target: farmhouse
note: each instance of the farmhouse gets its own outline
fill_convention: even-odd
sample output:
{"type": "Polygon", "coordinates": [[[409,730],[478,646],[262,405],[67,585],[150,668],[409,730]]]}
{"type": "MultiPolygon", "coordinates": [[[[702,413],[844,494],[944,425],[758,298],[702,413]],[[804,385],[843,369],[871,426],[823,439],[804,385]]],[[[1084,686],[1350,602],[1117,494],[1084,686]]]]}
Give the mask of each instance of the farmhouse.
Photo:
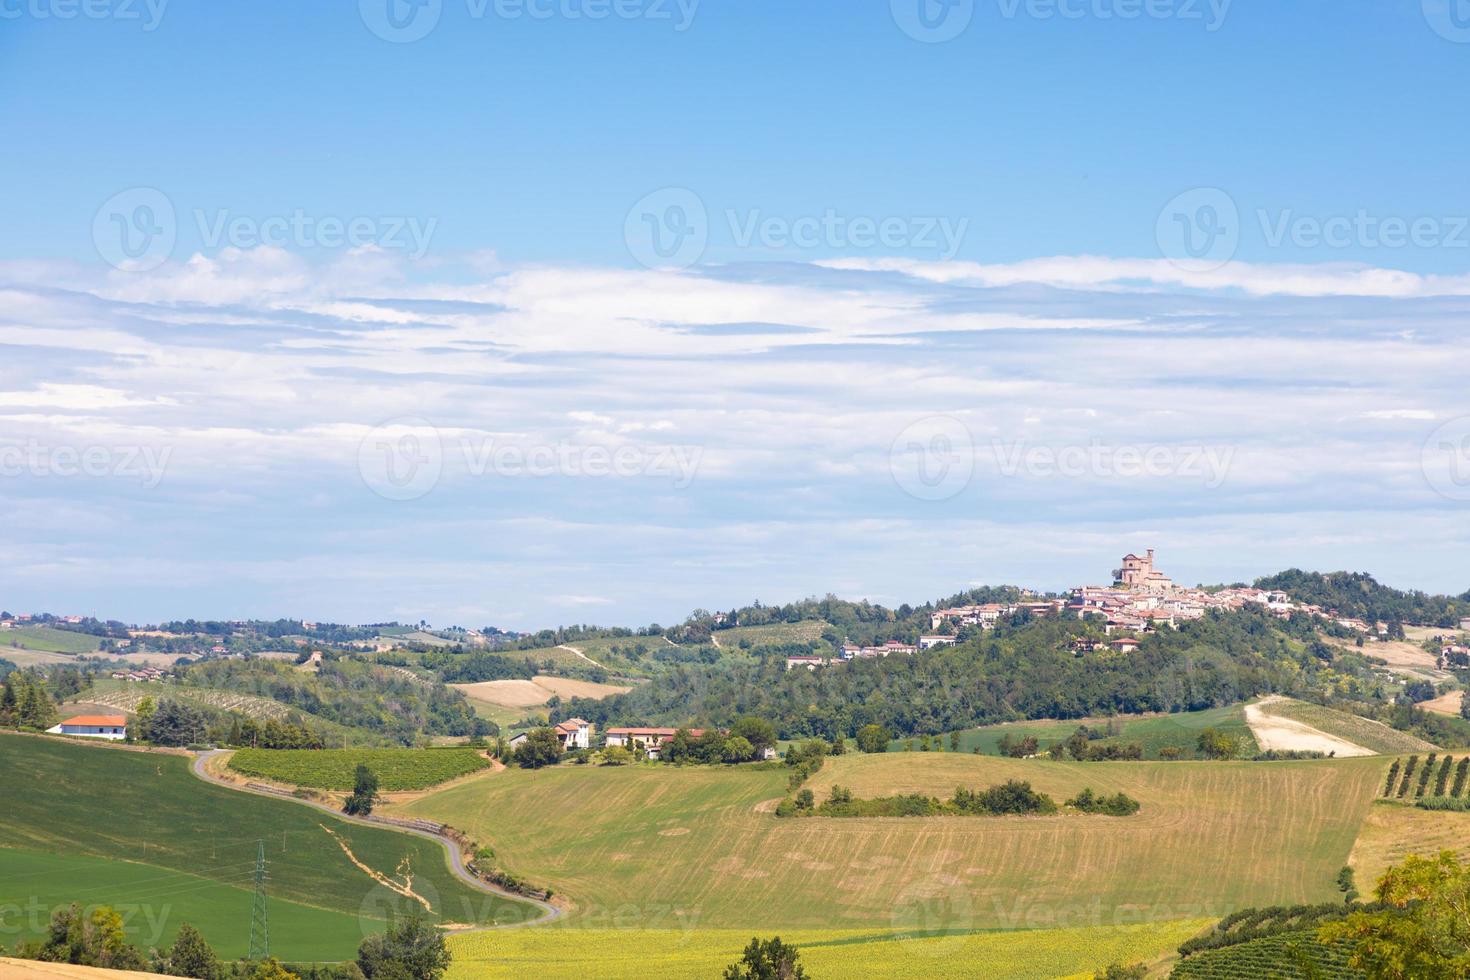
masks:
{"type": "MultiPolygon", "coordinates": [[[[657,759],[661,748],[672,740],[678,729],[672,728],[620,727],[607,729],[606,742],[607,747],[620,746],[632,749],[643,748],[650,759],[657,759]]],[[[688,729],[689,735],[694,738],[698,738],[704,734],[705,729],[688,729]]]]}
{"type": "Polygon", "coordinates": [[[786,667],[788,670],[800,667],[805,667],[810,670],[814,670],[818,667],[824,666],[826,662],[823,657],[812,655],[791,655],[786,658],[786,667]]]}
{"type": "Polygon", "coordinates": [[[50,733],[93,737],[114,740],[122,740],[126,738],[127,720],[125,715],[85,715],[70,718],[47,730],[50,733]]]}
{"type": "Polygon", "coordinates": [[[954,644],[956,640],[955,636],[939,635],[924,635],[919,638],[919,650],[927,650],[936,647],[954,644]]]}
{"type": "Polygon", "coordinates": [[[1129,637],[1112,640],[1110,644],[1111,648],[1121,653],[1132,653],[1139,649],[1140,645],[1139,640],[1129,637]]]}
{"type": "Polygon", "coordinates": [[[590,748],[595,728],[590,722],[579,718],[572,718],[557,724],[554,728],[556,735],[564,750],[581,749],[590,748]]]}

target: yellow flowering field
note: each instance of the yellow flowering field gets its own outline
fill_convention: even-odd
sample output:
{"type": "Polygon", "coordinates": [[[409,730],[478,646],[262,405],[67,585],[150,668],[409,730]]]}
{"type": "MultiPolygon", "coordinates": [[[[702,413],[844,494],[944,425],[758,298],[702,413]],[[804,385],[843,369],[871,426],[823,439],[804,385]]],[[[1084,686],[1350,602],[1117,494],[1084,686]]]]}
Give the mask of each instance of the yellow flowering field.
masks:
{"type": "MultiPolygon", "coordinates": [[[[774,930],[800,949],[801,962],[814,978],[882,977],[903,980],[1041,980],[1085,974],[1114,962],[1147,962],[1172,952],[1181,942],[1210,925],[1212,920],[1194,919],[1139,925],[975,933],[918,937],[871,930],[774,930]]],[[[686,980],[708,980],[737,959],[753,935],[748,929],[634,930],[552,927],[470,933],[449,938],[454,962],[447,979],[536,977],[544,979],[599,977],[605,980],[686,980]]]]}

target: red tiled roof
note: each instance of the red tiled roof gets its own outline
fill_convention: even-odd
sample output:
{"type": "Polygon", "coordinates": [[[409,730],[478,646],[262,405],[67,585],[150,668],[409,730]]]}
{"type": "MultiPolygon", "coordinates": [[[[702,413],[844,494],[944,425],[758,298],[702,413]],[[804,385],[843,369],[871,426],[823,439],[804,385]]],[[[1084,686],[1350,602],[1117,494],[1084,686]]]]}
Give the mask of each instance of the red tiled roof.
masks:
{"type": "Polygon", "coordinates": [[[65,726],[124,727],[127,722],[126,716],[97,715],[85,715],[71,718],[60,723],[65,726]]]}

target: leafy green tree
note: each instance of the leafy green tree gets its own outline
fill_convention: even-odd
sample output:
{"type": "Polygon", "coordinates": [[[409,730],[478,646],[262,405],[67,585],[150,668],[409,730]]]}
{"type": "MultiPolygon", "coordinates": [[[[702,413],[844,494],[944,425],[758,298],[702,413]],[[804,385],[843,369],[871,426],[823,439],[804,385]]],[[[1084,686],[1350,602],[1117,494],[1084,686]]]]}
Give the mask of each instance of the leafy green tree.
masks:
{"type": "Polygon", "coordinates": [[[1445,796],[1453,762],[1453,757],[1447,754],[1443,758],[1435,778],[1434,795],[1440,797],[1445,796]]]}
{"type": "Polygon", "coordinates": [[[1433,773],[1436,759],[1436,753],[1431,753],[1428,758],[1424,766],[1421,770],[1414,794],[1416,798],[1424,796],[1429,779],[1433,773]]]}
{"type": "Polygon", "coordinates": [[[59,909],[53,915],[39,959],[50,961],[118,970],[143,971],[147,966],[141,951],[127,942],[122,917],[110,906],[99,906],[86,916],[80,906],[75,903],[65,909],[59,909]]]}
{"type": "Polygon", "coordinates": [[[857,733],[856,739],[859,749],[865,753],[882,753],[887,751],[891,736],[887,729],[878,724],[869,724],[862,727],[857,733]]]}
{"type": "Polygon", "coordinates": [[[1218,760],[1235,758],[1239,749],[1238,741],[1232,736],[1226,734],[1212,727],[1208,727],[1200,732],[1197,742],[1197,748],[1206,758],[1218,760]]]}
{"type": "Polygon", "coordinates": [[[272,957],[255,965],[253,970],[246,976],[245,980],[301,980],[300,975],[288,970],[276,959],[272,957]]]}
{"type": "Polygon", "coordinates": [[[528,733],[526,739],[515,749],[514,760],[522,768],[535,769],[554,764],[561,760],[562,748],[554,730],[548,727],[536,728],[528,733]]]}
{"type": "Polygon", "coordinates": [[[439,980],[451,964],[451,956],[441,932],[418,916],[411,916],[392,923],[385,933],[369,936],[359,947],[357,963],[368,980],[397,980],[401,977],[410,980],[439,980]]]}
{"type": "Polygon", "coordinates": [[[1392,796],[1397,784],[1397,781],[1401,766],[1400,760],[1395,759],[1390,766],[1384,791],[1382,795],[1386,797],[1392,796]]]}
{"type": "Polygon", "coordinates": [[[754,937],[744,951],[741,960],[727,967],[723,975],[723,980],[808,980],[808,976],[799,962],[799,952],[795,946],[781,942],[779,937],[764,941],[754,937]]]}
{"type": "Polygon", "coordinates": [[[1115,963],[1110,965],[1104,970],[1097,971],[1094,975],[1094,980],[1143,980],[1147,975],[1147,968],[1144,964],[1124,965],[1115,963]]]}
{"type": "Polygon", "coordinates": [[[738,763],[753,760],[757,755],[756,750],[748,740],[741,736],[733,736],[724,743],[724,761],[728,763],[738,763]]]}
{"type": "Polygon", "coordinates": [[[775,746],[777,741],[777,732],[774,725],[766,719],[755,716],[746,715],[736,720],[730,729],[730,736],[743,738],[750,743],[758,755],[763,754],[764,750],[775,746]]]}
{"type": "Polygon", "coordinates": [[[620,766],[630,764],[633,760],[633,753],[626,747],[619,745],[605,747],[602,752],[603,764],[611,766],[620,766]]]}
{"type": "Polygon", "coordinates": [[[163,955],[162,962],[155,966],[154,970],[172,976],[195,978],[199,980],[216,980],[220,972],[220,964],[215,953],[199,931],[190,924],[184,922],[174,942],[163,955]]]}
{"type": "Polygon", "coordinates": [[[344,812],[350,815],[359,816],[369,815],[378,801],[379,780],[366,764],[360,763],[356,766],[354,778],[354,790],[345,801],[344,812]]]}
{"type": "Polygon", "coordinates": [[[1402,778],[1396,794],[1397,798],[1404,798],[1407,792],[1418,763],[1418,755],[1411,755],[1408,760],[1404,768],[1402,778]]]}
{"type": "Polygon", "coordinates": [[[1470,871],[1452,851],[1443,851],[1437,858],[1407,857],[1402,865],[1392,867],[1381,877],[1376,893],[1379,901],[1390,907],[1379,911],[1356,911],[1341,921],[1325,924],[1318,932],[1323,943],[1347,943],[1352,950],[1349,964],[1375,978],[1398,980],[1467,976],[1470,968],[1470,871]]]}
{"type": "Polygon", "coordinates": [[[203,714],[196,707],[180,701],[165,699],[160,703],[147,722],[140,727],[148,741],[164,746],[183,746],[202,741],[207,727],[203,714]]]}

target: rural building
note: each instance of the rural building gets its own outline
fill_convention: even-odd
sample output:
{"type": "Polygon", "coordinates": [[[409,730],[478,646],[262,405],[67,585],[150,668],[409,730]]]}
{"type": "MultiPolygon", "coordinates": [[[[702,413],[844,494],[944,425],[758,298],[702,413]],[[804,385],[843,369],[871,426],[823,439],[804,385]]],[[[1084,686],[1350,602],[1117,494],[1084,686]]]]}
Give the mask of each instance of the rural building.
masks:
{"type": "MultiPolygon", "coordinates": [[[[620,746],[632,749],[642,748],[650,759],[657,759],[660,749],[672,739],[678,730],[674,728],[628,727],[620,727],[607,729],[606,742],[607,747],[620,746]]],[[[689,735],[694,738],[698,738],[704,734],[705,729],[688,729],[689,735]]]]}
{"type": "Polygon", "coordinates": [[[954,644],[956,639],[954,636],[938,635],[927,635],[919,637],[919,650],[927,650],[936,647],[954,644]]]}
{"type": "Polygon", "coordinates": [[[826,662],[823,657],[811,655],[794,655],[786,657],[786,669],[790,670],[797,667],[805,667],[810,670],[814,670],[818,667],[824,666],[826,662]]]}
{"type": "Polygon", "coordinates": [[[1140,645],[1139,641],[1133,638],[1125,638],[1114,639],[1110,644],[1111,648],[1121,653],[1131,653],[1139,649],[1140,645]]]}
{"type": "Polygon", "coordinates": [[[101,738],[112,740],[122,740],[126,738],[127,720],[125,715],[83,715],[65,720],[47,731],[51,733],[101,738]]]}
{"type": "Polygon", "coordinates": [[[557,724],[554,728],[558,739],[564,750],[581,749],[590,748],[595,728],[590,722],[579,718],[573,718],[557,724]]]}

